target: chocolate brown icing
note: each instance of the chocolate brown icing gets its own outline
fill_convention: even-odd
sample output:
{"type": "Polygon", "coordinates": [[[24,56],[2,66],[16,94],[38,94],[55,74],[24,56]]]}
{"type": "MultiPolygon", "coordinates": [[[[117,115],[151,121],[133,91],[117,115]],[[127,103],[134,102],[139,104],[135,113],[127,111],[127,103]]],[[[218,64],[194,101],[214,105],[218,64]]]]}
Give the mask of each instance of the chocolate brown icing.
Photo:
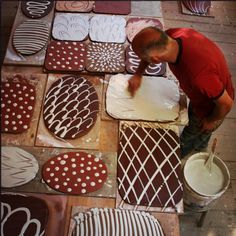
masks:
{"type": "Polygon", "coordinates": [[[26,236],[39,235],[43,235],[46,227],[49,213],[48,207],[44,201],[38,198],[30,196],[26,196],[18,194],[1,194],[1,208],[3,212],[0,213],[2,214],[1,221],[1,229],[3,233],[2,235],[22,235],[26,236]]]}
{"type": "Polygon", "coordinates": [[[1,82],[1,92],[2,96],[1,103],[1,132],[12,133],[19,134],[17,133],[22,133],[29,129],[31,120],[32,118],[35,105],[36,95],[35,87],[27,83],[19,82],[1,82]]]}
{"type": "Polygon", "coordinates": [[[125,54],[123,45],[114,43],[90,43],[87,48],[86,68],[88,71],[95,72],[101,72],[116,73],[123,72],[125,68],[124,57],[125,59],[125,54]]]}
{"type": "Polygon", "coordinates": [[[22,1],[21,2],[21,9],[25,16],[29,17],[30,18],[35,18],[33,19],[41,18],[49,14],[53,7],[54,2],[51,0],[34,0],[32,1],[24,0],[22,1]]]}
{"type": "Polygon", "coordinates": [[[81,71],[84,69],[85,65],[86,52],[86,48],[84,43],[77,42],[59,41],[51,41],[47,48],[47,51],[44,65],[47,70],[52,71],[81,71]]]}
{"type": "MultiPolygon", "coordinates": [[[[133,50],[131,45],[128,45],[126,49],[126,69],[128,73],[134,74],[136,71],[138,67],[140,61],[141,61],[138,56],[137,56],[133,50]]],[[[166,70],[166,63],[164,62],[162,63],[156,64],[152,63],[148,66],[144,72],[145,75],[151,75],[160,76],[165,74],[166,70]]]]}
{"type": "Polygon", "coordinates": [[[147,128],[135,126],[131,126],[126,128],[124,126],[120,131],[120,137],[118,153],[118,189],[120,194],[124,201],[130,204],[157,207],[174,207],[182,198],[183,189],[182,188],[182,184],[179,178],[180,176],[180,169],[181,167],[179,158],[180,154],[179,139],[177,135],[171,130],[167,130],[156,128],[147,128]]]}
{"type": "Polygon", "coordinates": [[[99,13],[117,14],[130,14],[131,12],[131,1],[95,1],[95,6],[93,10],[94,12],[99,13]]]}
{"type": "Polygon", "coordinates": [[[209,9],[211,6],[211,1],[199,0],[186,0],[182,1],[182,2],[187,9],[194,13],[201,14],[206,14],[209,10],[209,9]]]}
{"type": "Polygon", "coordinates": [[[46,95],[43,108],[43,118],[46,126],[49,130],[51,132],[58,137],[64,139],[74,139],[82,136],[86,134],[91,130],[94,125],[96,121],[99,108],[99,102],[97,93],[92,84],[84,78],[79,76],[73,75],[69,75],[62,77],[52,84],[46,95]]]}

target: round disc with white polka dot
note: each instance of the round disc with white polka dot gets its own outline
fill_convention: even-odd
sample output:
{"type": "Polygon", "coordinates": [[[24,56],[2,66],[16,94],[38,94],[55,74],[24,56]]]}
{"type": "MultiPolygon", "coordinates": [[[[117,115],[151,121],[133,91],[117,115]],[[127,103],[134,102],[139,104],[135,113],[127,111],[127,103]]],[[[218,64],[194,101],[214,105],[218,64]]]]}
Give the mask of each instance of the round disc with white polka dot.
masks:
{"type": "Polygon", "coordinates": [[[86,48],[84,43],[78,42],[72,41],[74,42],[64,41],[51,41],[47,48],[47,51],[45,61],[45,68],[50,71],[81,71],[83,70],[85,66],[86,52],[86,48]]]}
{"type": "Polygon", "coordinates": [[[21,133],[25,131],[29,128],[35,104],[36,96],[35,87],[27,83],[13,82],[2,82],[1,85],[1,132],[14,133],[21,133]]]}
{"type": "Polygon", "coordinates": [[[95,191],[102,187],[107,178],[107,169],[105,164],[101,159],[89,154],[82,152],[70,152],[68,153],[63,153],[50,159],[43,165],[42,176],[46,184],[57,191],[69,194],[83,194],[95,191]]]}

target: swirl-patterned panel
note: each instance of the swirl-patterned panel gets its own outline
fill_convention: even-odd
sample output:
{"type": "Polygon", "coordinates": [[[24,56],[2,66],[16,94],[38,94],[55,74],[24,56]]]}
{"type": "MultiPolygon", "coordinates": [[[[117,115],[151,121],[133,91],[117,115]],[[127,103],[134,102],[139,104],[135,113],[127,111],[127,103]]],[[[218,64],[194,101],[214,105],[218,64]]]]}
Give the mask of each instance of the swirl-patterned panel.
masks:
{"type": "Polygon", "coordinates": [[[52,84],[46,95],[43,108],[43,116],[44,122],[49,131],[53,133],[56,136],[63,139],[73,139],[78,138],[86,134],[91,130],[94,125],[96,121],[99,109],[99,102],[97,93],[95,89],[91,83],[87,80],[85,78],[74,75],[70,75],[62,77],[52,84]]]}
{"type": "Polygon", "coordinates": [[[52,35],[55,39],[59,40],[78,41],[82,41],[86,39],[88,35],[89,31],[89,17],[90,16],[77,13],[56,13],[54,20],[52,31],[52,35]]]}
{"type": "Polygon", "coordinates": [[[113,16],[107,15],[95,15],[91,18],[90,23],[90,27],[89,34],[90,38],[92,41],[103,42],[124,43],[126,39],[125,29],[126,21],[124,17],[112,15],[113,16]]]}
{"type": "Polygon", "coordinates": [[[56,9],[57,11],[74,12],[88,12],[92,11],[94,5],[94,1],[57,1],[56,5],[56,9]]]}
{"type": "Polygon", "coordinates": [[[30,18],[37,19],[37,18],[41,18],[49,14],[51,11],[54,5],[54,1],[50,0],[35,0],[31,1],[25,0],[23,1],[21,1],[21,8],[24,15],[30,18]]]}
{"type": "MultiPolygon", "coordinates": [[[[127,72],[133,74],[136,72],[140,62],[141,61],[137,55],[133,50],[131,45],[128,45],[126,49],[126,68],[127,72]]],[[[153,64],[155,63],[150,63],[146,69],[145,68],[144,74],[149,75],[156,76],[160,76],[165,74],[166,70],[166,64],[164,61],[163,63],[153,64]]]]}

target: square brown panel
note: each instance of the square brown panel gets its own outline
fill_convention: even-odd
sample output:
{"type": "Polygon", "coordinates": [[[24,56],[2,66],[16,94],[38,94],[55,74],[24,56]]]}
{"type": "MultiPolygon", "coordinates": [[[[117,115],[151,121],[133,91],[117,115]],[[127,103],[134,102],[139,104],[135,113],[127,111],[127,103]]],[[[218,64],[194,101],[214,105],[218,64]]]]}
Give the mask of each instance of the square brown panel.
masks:
{"type": "Polygon", "coordinates": [[[116,14],[125,14],[123,15],[130,14],[131,12],[131,1],[95,1],[95,5],[93,11],[97,13],[101,13],[116,14]]]}
{"type": "Polygon", "coordinates": [[[80,42],[56,41],[51,41],[47,48],[47,50],[44,67],[49,71],[80,71],[84,70],[85,64],[86,53],[86,49],[85,44],[80,42]]]}
{"type": "MultiPolygon", "coordinates": [[[[128,73],[134,74],[137,70],[138,67],[141,60],[139,58],[135,53],[133,50],[131,45],[128,45],[126,49],[126,60],[125,65],[126,63],[126,69],[128,73]]],[[[155,64],[153,63],[149,64],[149,66],[145,69],[144,73],[145,75],[158,76],[164,75],[166,72],[166,63],[164,62],[162,63],[155,64]]]]}
{"type": "Polygon", "coordinates": [[[125,55],[124,48],[122,44],[110,43],[90,43],[87,48],[86,69],[87,70],[91,72],[99,72],[116,73],[123,72],[125,69],[125,55]]]}
{"type": "Polygon", "coordinates": [[[181,163],[179,158],[180,152],[179,137],[171,130],[156,128],[147,128],[134,125],[128,127],[122,126],[120,130],[120,135],[118,154],[118,189],[121,196],[124,201],[132,205],[139,205],[151,207],[174,207],[179,203],[182,198],[183,191],[182,184],[180,180],[181,163]]]}

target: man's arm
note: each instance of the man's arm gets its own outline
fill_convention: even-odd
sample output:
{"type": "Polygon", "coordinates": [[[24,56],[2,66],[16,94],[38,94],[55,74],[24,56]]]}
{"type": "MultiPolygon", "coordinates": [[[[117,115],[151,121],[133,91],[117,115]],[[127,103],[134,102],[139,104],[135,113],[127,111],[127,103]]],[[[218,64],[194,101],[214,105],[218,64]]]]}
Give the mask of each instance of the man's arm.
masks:
{"type": "Polygon", "coordinates": [[[134,96],[135,93],[140,86],[141,84],[142,75],[149,64],[147,61],[141,60],[136,72],[135,73],[129,80],[128,83],[129,83],[128,86],[128,90],[131,94],[131,96],[134,96]]]}
{"type": "Polygon", "coordinates": [[[231,109],[233,105],[233,101],[226,90],[224,90],[223,94],[216,100],[215,101],[215,107],[211,115],[207,117],[202,120],[202,130],[205,131],[210,131],[215,129],[219,121],[224,119],[231,109]]]}

